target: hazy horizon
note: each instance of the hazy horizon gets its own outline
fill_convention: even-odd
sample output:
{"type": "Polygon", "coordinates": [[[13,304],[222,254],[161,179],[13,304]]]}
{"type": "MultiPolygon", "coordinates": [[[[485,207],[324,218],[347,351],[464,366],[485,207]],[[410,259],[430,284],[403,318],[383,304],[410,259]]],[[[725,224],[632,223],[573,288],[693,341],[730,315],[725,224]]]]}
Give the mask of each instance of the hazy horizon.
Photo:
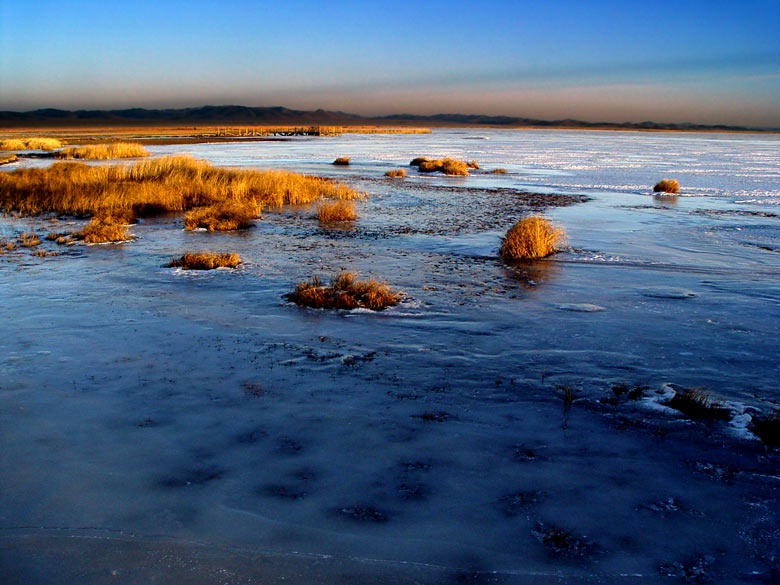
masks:
{"type": "Polygon", "coordinates": [[[27,111],[47,107],[67,109],[177,108],[211,105],[282,106],[301,110],[328,109],[366,115],[461,113],[612,122],[682,122],[780,127],[780,3],[772,1],[716,4],[688,0],[670,7],[603,1],[590,3],[554,2],[539,6],[502,2],[483,3],[478,11],[464,2],[435,2],[422,7],[347,2],[327,7],[306,0],[273,7],[232,1],[215,10],[212,4],[195,1],[184,10],[169,4],[115,2],[109,6],[95,2],[16,4],[3,3],[0,12],[0,110],[27,111]]]}

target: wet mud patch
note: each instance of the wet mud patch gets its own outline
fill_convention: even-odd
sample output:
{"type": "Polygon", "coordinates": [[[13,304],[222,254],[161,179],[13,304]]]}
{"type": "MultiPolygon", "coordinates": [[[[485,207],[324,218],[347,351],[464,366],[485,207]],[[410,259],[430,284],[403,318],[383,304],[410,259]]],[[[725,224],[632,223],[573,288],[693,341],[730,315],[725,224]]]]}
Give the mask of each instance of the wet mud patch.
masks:
{"type": "MultiPolygon", "coordinates": [[[[355,228],[364,235],[431,235],[448,236],[483,231],[504,230],[508,228],[512,220],[529,213],[539,212],[552,207],[562,207],[584,202],[590,199],[583,195],[535,193],[513,188],[486,188],[424,184],[409,181],[392,183],[393,199],[398,201],[393,205],[384,205],[380,200],[367,202],[365,216],[369,216],[373,205],[382,205],[382,229],[370,228],[365,222],[355,228]]],[[[354,182],[360,189],[365,185],[376,190],[378,180],[363,178],[354,182]]],[[[381,181],[378,188],[388,187],[387,182],[381,181]]]]}

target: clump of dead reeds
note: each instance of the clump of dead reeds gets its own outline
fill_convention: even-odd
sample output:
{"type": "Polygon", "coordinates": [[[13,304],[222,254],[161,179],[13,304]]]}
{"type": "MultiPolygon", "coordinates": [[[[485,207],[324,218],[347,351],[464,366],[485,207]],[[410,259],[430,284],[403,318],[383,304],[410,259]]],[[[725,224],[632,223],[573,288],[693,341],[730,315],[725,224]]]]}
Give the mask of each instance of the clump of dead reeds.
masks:
{"type": "Polygon", "coordinates": [[[136,158],[149,156],[149,152],[140,144],[134,143],[125,143],[119,142],[117,143],[90,145],[66,148],[56,153],[56,158],[69,159],[79,159],[102,160],[124,158],[136,158]]]}
{"type": "Polygon", "coordinates": [[[398,169],[385,171],[385,177],[402,178],[406,177],[406,173],[405,169],[401,168],[398,169]]]}
{"type": "Polygon", "coordinates": [[[408,164],[411,166],[415,166],[419,167],[421,163],[427,162],[431,160],[426,157],[416,157],[408,164]]]}
{"type": "Polygon", "coordinates": [[[322,201],[317,203],[317,215],[319,222],[324,223],[351,221],[355,220],[357,215],[353,201],[339,200],[334,201],[322,201]]]}
{"type": "Polygon", "coordinates": [[[334,165],[341,166],[348,166],[350,163],[350,158],[348,157],[339,157],[334,160],[332,164],[334,165]]]}
{"type": "Polygon", "coordinates": [[[510,228],[502,240],[499,252],[502,258],[509,260],[542,258],[553,254],[559,244],[563,242],[565,236],[562,229],[555,226],[541,216],[530,216],[522,219],[510,228]]]}
{"type": "Polygon", "coordinates": [[[780,407],[771,413],[754,417],[751,422],[750,429],[759,439],[767,445],[773,447],[780,447],[780,407]]]}
{"type": "Polygon", "coordinates": [[[186,213],[184,219],[184,226],[186,230],[191,230],[203,228],[209,231],[229,231],[248,228],[252,226],[254,221],[260,214],[258,205],[251,201],[224,201],[208,206],[194,209],[186,213]]]}
{"type": "Polygon", "coordinates": [[[663,179],[657,183],[653,188],[654,192],[666,193],[677,194],[679,191],[679,183],[677,180],[663,179]]]}
{"type": "Polygon", "coordinates": [[[667,404],[670,407],[675,409],[692,418],[715,420],[728,420],[730,417],[730,411],[725,407],[721,401],[712,398],[711,393],[702,389],[685,389],[678,392],[671,398],[667,404]]]}
{"type": "Polygon", "coordinates": [[[468,164],[462,161],[458,161],[450,158],[444,158],[446,159],[428,160],[422,161],[418,166],[419,172],[441,172],[447,175],[453,175],[464,176],[468,175],[468,164]]]}
{"type": "Polygon", "coordinates": [[[55,251],[47,251],[42,249],[38,249],[31,254],[35,257],[49,257],[56,256],[59,254],[55,251]]]}
{"type": "Polygon", "coordinates": [[[489,171],[487,172],[490,174],[506,174],[507,172],[507,170],[503,168],[497,168],[489,171]]]}
{"type": "Polygon", "coordinates": [[[36,234],[32,233],[24,232],[17,238],[17,242],[20,246],[25,247],[34,247],[40,245],[41,241],[36,234]]]}
{"type": "Polygon", "coordinates": [[[180,258],[171,260],[165,267],[176,267],[188,270],[209,270],[219,268],[235,268],[243,262],[237,253],[202,253],[186,253],[180,258]]]}
{"type": "Polygon", "coordinates": [[[321,199],[361,199],[364,195],[338,182],[284,171],[269,171],[217,168],[205,161],[199,161],[185,155],[141,161],[128,165],[91,166],[76,162],[57,162],[46,168],[20,169],[0,174],[0,211],[7,212],[15,211],[27,215],[51,212],[62,214],[91,215],[108,210],[114,213],[127,209],[139,215],[169,212],[180,212],[228,201],[247,202],[266,208],[279,208],[285,205],[308,204],[321,199]]]}
{"type": "Polygon", "coordinates": [[[39,150],[50,151],[61,147],[62,143],[58,139],[43,137],[34,137],[30,138],[16,138],[0,140],[0,150],[14,151],[25,150],[39,150]]]}
{"type": "Polygon", "coordinates": [[[385,283],[372,279],[365,281],[356,280],[356,274],[352,272],[342,272],[332,278],[329,287],[322,284],[317,277],[310,281],[306,281],[298,284],[293,292],[287,295],[288,300],[302,306],[317,308],[350,310],[356,308],[364,308],[379,311],[396,304],[401,300],[401,294],[390,289],[385,283]]]}
{"type": "MultiPolygon", "coordinates": [[[[117,216],[107,212],[102,212],[92,218],[86,226],[80,231],[73,234],[75,238],[82,240],[87,243],[106,243],[126,241],[133,236],[129,233],[125,224],[126,216],[117,216]]],[[[61,238],[58,238],[55,242],[60,243],[61,238]]]]}
{"type": "Polygon", "coordinates": [[[18,158],[16,154],[12,154],[4,153],[0,152],[0,165],[2,165],[10,163],[15,162],[18,158]]]}

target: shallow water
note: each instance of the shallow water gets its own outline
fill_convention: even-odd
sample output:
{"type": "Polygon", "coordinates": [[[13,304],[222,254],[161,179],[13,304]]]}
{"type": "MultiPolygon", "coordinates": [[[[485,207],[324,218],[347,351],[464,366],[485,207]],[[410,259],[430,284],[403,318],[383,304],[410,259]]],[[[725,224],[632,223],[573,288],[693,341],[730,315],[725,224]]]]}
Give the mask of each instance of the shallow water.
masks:
{"type": "MultiPolygon", "coordinates": [[[[155,154],[186,152],[220,165],[284,169],[340,178],[371,194],[352,228],[321,230],[311,209],[267,213],[252,230],[233,234],[187,233],[177,217],[146,220],[132,227],[139,239],[122,245],[70,247],[58,257],[33,258],[27,249],[0,255],[0,545],[0,562],[10,583],[135,582],[164,574],[176,582],[356,582],[643,583],[670,582],[666,574],[699,568],[719,583],[761,582],[777,549],[778,459],[736,425],[695,422],[645,401],[610,406],[601,402],[614,383],[647,384],[651,394],[666,382],[709,388],[741,412],[765,411],[780,400],[780,151],[777,136],[622,132],[446,130],[427,135],[360,135],[279,142],[148,147],[155,154]],[[384,312],[329,313],[292,307],[281,298],[298,281],[344,268],[381,277],[408,295],[401,305],[384,312]],[[495,259],[499,237],[521,215],[544,208],[542,199],[524,197],[518,191],[587,196],[589,201],[543,210],[568,233],[568,250],[548,260],[508,267],[495,259]],[[477,159],[483,169],[506,168],[508,174],[384,179],[383,174],[419,155],[477,159]],[[195,274],[161,267],[170,258],[192,250],[236,251],[246,262],[240,269],[195,274]],[[570,551],[553,550],[539,523],[570,531],[570,551]],[[681,197],[653,197],[649,188],[664,176],[681,180],[681,197]],[[561,399],[563,385],[573,388],[576,399],[569,407],[561,399]],[[336,156],[353,157],[346,169],[329,164],[336,156]]],[[[0,217],[0,239],[30,229],[40,234],[68,229],[61,221],[0,217]]]]}

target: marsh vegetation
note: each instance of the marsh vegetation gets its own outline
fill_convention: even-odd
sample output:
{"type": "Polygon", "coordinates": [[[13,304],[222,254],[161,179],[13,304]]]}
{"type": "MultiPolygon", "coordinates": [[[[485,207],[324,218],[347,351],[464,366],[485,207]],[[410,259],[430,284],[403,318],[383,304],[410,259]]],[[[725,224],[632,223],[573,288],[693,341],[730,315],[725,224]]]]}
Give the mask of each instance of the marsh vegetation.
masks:
{"type": "Polygon", "coordinates": [[[675,194],[679,193],[680,184],[677,180],[668,179],[664,179],[656,183],[652,190],[657,193],[664,193],[675,194]]]}
{"type": "Polygon", "coordinates": [[[33,137],[31,138],[13,138],[0,140],[0,151],[40,150],[47,151],[52,151],[62,147],[62,143],[57,139],[45,137],[33,137]]]}
{"type": "MultiPolygon", "coordinates": [[[[284,205],[298,205],[310,203],[324,198],[350,200],[364,197],[358,191],[337,182],[285,171],[263,171],[213,167],[210,163],[185,156],[172,156],[122,165],[90,166],[84,163],[60,162],[45,168],[20,169],[0,174],[0,211],[18,212],[24,215],[35,215],[45,212],[79,215],[94,215],[101,212],[132,212],[138,215],[180,212],[217,205],[253,207],[259,209],[280,208],[284,205]]],[[[220,207],[213,212],[222,212],[220,207]]]]}
{"type": "Polygon", "coordinates": [[[317,215],[319,222],[327,224],[335,222],[354,221],[357,217],[357,213],[353,201],[345,200],[337,200],[333,201],[321,201],[317,203],[317,215]]]}
{"type": "Polygon", "coordinates": [[[67,159],[103,160],[125,158],[137,158],[149,156],[149,152],[140,144],[119,142],[107,144],[90,145],[75,147],[69,147],[55,153],[55,158],[67,159]]]}
{"type": "Polygon", "coordinates": [[[401,294],[390,289],[388,285],[372,278],[364,281],[357,280],[357,275],[353,272],[342,272],[332,277],[329,287],[325,285],[315,276],[311,281],[299,282],[294,291],[286,296],[289,300],[301,306],[323,309],[338,309],[349,310],[357,308],[364,308],[379,311],[396,304],[401,300],[401,294]]]}
{"type": "Polygon", "coordinates": [[[556,226],[541,216],[532,216],[521,219],[510,228],[501,242],[499,252],[502,258],[506,260],[533,259],[546,257],[554,253],[559,245],[564,241],[565,235],[562,229],[556,226]]]}
{"type": "Polygon", "coordinates": [[[239,255],[235,253],[224,253],[199,252],[195,253],[186,253],[182,256],[167,263],[164,267],[171,267],[180,268],[186,270],[210,270],[220,268],[234,268],[240,265],[242,261],[239,255]]]}

